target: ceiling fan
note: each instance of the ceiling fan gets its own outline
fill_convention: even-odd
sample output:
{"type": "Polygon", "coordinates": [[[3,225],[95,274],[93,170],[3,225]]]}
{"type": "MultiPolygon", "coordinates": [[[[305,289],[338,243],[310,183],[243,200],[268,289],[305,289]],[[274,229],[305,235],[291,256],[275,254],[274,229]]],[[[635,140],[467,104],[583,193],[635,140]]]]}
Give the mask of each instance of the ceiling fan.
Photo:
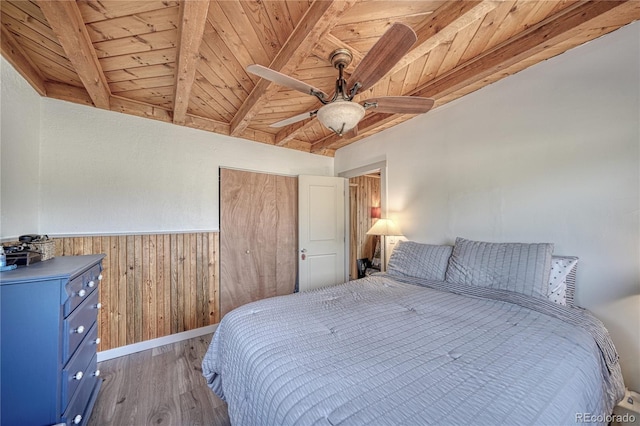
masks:
{"type": "Polygon", "coordinates": [[[363,118],[367,109],[375,109],[376,112],[402,114],[420,114],[428,112],[434,104],[434,99],[409,96],[386,96],[368,99],[361,104],[352,100],[358,93],[368,89],[391,70],[395,65],[409,50],[417,40],[415,32],[409,27],[401,23],[394,23],[382,36],[364,57],[346,81],[343,70],[351,63],[354,55],[347,49],[337,49],[331,53],[329,60],[339,73],[335,88],[335,93],[331,97],[321,90],[294,78],[258,64],[248,65],[247,71],[272,82],[316,97],[323,105],[318,109],[300,114],[272,124],[269,127],[282,127],[316,116],[323,125],[340,136],[352,130],[356,135],[358,122],[363,118]]]}

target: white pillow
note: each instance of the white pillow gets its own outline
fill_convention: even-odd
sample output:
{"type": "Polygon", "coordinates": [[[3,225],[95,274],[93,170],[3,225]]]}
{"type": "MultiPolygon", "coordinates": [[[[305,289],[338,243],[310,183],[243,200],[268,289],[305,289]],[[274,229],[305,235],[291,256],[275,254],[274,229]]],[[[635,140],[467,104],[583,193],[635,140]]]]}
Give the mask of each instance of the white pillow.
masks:
{"type": "Polygon", "coordinates": [[[575,273],[578,261],[578,257],[558,256],[553,256],[552,259],[548,290],[547,296],[550,301],[565,306],[574,306],[575,280],[575,273]]]}

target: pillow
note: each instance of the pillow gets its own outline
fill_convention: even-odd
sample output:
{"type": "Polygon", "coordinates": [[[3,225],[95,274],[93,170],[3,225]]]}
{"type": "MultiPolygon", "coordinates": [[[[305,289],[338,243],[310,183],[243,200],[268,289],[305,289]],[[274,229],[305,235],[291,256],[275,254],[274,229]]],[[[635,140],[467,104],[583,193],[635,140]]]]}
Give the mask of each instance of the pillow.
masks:
{"type": "Polygon", "coordinates": [[[548,293],[547,296],[549,300],[564,306],[574,306],[575,282],[575,278],[578,260],[578,257],[558,256],[553,256],[549,281],[548,293]]]}
{"type": "Polygon", "coordinates": [[[551,266],[553,244],[547,243],[496,243],[473,241],[457,237],[446,273],[446,281],[512,291],[535,297],[546,298],[548,293],[548,282],[551,266]]]}
{"type": "Polygon", "coordinates": [[[399,241],[396,245],[392,253],[388,264],[387,271],[390,275],[407,276],[443,281],[445,277],[448,263],[453,247],[446,245],[433,245],[425,244],[409,241],[399,241]]]}

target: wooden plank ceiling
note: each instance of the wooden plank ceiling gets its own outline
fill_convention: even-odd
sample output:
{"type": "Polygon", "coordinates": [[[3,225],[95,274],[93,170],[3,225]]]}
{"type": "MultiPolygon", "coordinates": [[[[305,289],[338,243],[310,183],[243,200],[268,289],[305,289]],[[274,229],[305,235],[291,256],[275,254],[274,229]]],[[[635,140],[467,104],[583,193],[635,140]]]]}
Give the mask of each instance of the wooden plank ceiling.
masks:
{"type": "Polygon", "coordinates": [[[41,95],[265,143],[331,156],[337,149],[414,117],[410,115],[384,114],[370,110],[360,123],[357,137],[338,137],[313,118],[282,128],[269,127],[276,122],[320,107],[317,98],[273,84],[246,72],[247,65],[260,64],[291,76],[331,94],[338,74],[327,59],[335,48],[349,48],[355,58],[346,71],[347,77],[391,24],[401,21],[415,30],[418,40],[409,53],[373,87],[356,97],[356,101],[379,96],[419,96],[433,98],[439,106],[521,70],[616,29],[640,18],[640,1],[531,1],[459,1],[301,0],[297,1],[239,0],[60,0],[1,0],[1,53],[41,95]]]}

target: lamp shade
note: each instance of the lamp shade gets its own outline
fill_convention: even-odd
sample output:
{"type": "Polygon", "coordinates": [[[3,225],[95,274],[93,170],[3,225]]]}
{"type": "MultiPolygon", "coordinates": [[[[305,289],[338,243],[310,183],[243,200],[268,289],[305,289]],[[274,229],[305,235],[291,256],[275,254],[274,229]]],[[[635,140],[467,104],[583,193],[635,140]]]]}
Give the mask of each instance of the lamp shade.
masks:
{"type": "Polygon", "coordinates": [[[376,219],[380,219],[381,217],[381,207],[371,207],[371,218],[376,219]]]}
{"type": "Polygon", "coordinates": [[[388,219],[379,219],[367,232],[366,234],[369,235],[398,236],[402,236],[402,233],[399,227],[392,220],[388,219]]]}
{"type": "Polygon", "coordinates": [[[323,106],[317,111],[317,117],[324,126],[341,136],[355,127],[365,114],[365,110],[363,106],[355,102],[343,100],[338,100],[334,102],[323,106]]]}

